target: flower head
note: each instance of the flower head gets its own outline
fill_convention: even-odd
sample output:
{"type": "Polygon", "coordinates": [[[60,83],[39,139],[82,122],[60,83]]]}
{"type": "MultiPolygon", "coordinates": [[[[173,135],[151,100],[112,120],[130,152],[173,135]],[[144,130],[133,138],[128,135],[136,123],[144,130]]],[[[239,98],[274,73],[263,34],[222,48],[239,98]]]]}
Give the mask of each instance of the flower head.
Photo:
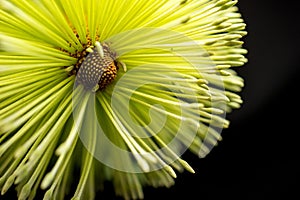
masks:
{"type": "Polygon", "coordinates": [[[179,157],[188,149],[203,158],[221,138],[220,131],[230,125],[225,113],[240,107],[242,100],[238,94],[243,86],[243,80],[232,68],[244,65],[247,60],[244,56],[247,52],[242,46],[241,38],[246,35],[245,25],[235,5],[238,1],[226,0],[96,0],[51,0],[33,1],[1,0],[0,5],[0,176],[0,186],[2,195],[15,183],[19,199],[33,199],[39,187],[45,191],[44,199],[63,199],[67,193],[75,199],[93,199],[97,190],[103,187],[104,181],[111,181],[115,187],[116,193],[127,199],[143,199],[142,186],[168,186],[174,185],[175,171],[187,170],[194,173],[192,167],[179,157]],[[74,192],[72,188],[72,182],[76,182],[74,192]]]}

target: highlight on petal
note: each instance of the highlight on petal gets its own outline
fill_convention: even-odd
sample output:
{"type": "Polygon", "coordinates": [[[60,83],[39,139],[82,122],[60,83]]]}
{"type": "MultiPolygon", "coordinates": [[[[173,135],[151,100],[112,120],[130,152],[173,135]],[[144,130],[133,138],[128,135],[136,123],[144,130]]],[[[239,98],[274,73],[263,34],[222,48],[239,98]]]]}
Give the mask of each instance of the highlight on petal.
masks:
{"type": "Polygon", "coordinates": [[[245,83],[234,69],[244,65],[247,61],[241,39],[247,34],[245,30],[246,26],[236,5],[237,0],[160,0],[45,0],[37,1],[1,0],[0,5],[0,188],[2,196],[11,188],[15,187],[19,199],[34,199],[38,190],[42,191],[45,199],[63,199],[70,196],[74,199],[95,199],[97,191],[105,189],[104,183],[108,181],[114,186],[116,194],[126,199],[144,199],[143,186],[158,186],[171,187],[178,173],[184,170],[195,173],[194,169],[180,156],[189,150],[203,159],[221,139],[222,128],[229,128],[229,122],[226,118],[227,113],[239,108],[243,102],[239,94],[245,83]]]}

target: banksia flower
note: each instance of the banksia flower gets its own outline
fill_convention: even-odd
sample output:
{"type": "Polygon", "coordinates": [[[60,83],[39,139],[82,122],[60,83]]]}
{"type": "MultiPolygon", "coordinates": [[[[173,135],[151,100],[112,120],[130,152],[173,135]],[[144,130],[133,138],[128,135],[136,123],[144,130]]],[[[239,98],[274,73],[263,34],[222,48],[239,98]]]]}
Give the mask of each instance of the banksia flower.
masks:
{"type": "Polygon", "coordinates": [[[188,171],[195,173],[191,166],[180,157],[187,149],[202,158],[221,140],[221,130],[230,126],[225,114],[241,106],[242,100],[238,94],[243,86],[243,79],[234,71],[234,67],[242,66],[247,61],[244,55],[248,52],[242,47],[241,38],[246,35],[245,25],[236,5],[237,1],[227,0],[49,0],[35,1],[1,0],[0,5],[0,186],[2,196],[11,188],[15,187],[19,199],[34,199],[37,191],[44,191],[44,199],[63,199],[67,196],[71,196],[75,199],[94,199],[97,190],[105,189],[103,182],[110,181],[114,186],[116,194],[127,199],[143,199],[143,186],[172,186],[177,172],[188,171]]]}

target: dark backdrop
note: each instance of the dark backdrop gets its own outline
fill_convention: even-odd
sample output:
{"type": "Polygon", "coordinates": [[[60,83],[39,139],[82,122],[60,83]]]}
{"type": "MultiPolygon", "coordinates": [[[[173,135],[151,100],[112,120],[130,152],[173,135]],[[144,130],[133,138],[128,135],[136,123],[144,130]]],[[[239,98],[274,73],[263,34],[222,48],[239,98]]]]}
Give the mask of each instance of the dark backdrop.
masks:
{"type": "Polygon", "coordinates": [[[300,24],[299,17],[300,10],[297,1],[285,1],[259,0],[239,0],[238,6],[247,24],[248,35],[244,38],[245,46],[249,51],[248,57],[249,61],[244,67],[238,69],[239,74],[245,79],[245,86],[241,95],[244,101],[243,106],[227,116],[231,121],[230,128],[222,132],[223,140],[206,158],[200,159],[188,153],[184,156],[196,170],[196,174],[182,173],[178,178],[174,187],[170,189],[145,189],[145,199],[161,199],[182,197],[186,199],[213,200],[229,199],[250,200],[265,200],[274,199],[279,200],[300,199],[299,186],[300,155],[297,153],[299,142],[296,138],[299,133],[299,100],[296,96],[299,91],[299,60],[300,34],[297,28],[300,24]]]}

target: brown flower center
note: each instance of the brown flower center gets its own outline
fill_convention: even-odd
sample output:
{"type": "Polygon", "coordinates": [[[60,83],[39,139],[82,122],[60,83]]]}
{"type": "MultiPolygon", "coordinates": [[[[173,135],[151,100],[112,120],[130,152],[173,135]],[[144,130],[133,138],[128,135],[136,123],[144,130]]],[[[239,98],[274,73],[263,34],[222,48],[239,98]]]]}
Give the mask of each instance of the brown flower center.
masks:
{"type": "Polygon", "coordinates": [[[77,79],[80,84],[84,85],[85,88],[89,90],[94,90],[96,91],[105,89],[116,77],[118,68],[115,60],[116,58],[116,54],[110,50],[109,46],[105,43],[99,45],[101,45],[101,49],[95,47],[92,52],[88,53],[81,65],[77,73],[77,79]]]}

